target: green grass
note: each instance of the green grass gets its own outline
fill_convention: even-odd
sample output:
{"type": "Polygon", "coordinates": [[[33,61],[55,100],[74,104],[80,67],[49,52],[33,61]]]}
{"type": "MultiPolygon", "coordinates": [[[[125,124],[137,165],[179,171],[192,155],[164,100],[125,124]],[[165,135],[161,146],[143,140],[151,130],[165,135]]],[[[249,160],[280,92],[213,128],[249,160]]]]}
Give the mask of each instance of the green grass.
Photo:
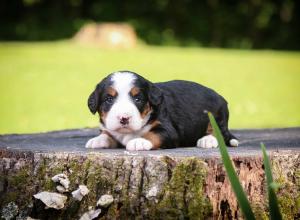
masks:
{"type": "Polygon", "coordinates": [[[269,202],[270,218],[272,220],[282,220],[282,216],[279,208],[277,196],[275,191],[278,186],[279,186],[278,183],[274,182],[273,179],[270,161],[266,151],[266,148],[264,144],[262,142],[261,144],[261,148],[263,152],[263,158],[265,173],[267,182],[268,198],[269,202]]]}
{"type": "Polygon", "coordinates": [[[212,113],[208,112],[209,119],[211,124],[213,128],[213,132],[218,141],[219,149],[225,169],[232,188],[234,192],[239,205],[246,220],[255,220],[255,217],[251,207],[248,199],[239,180],[237,173],[236,173],[232,162],[228,152],[227,149],[224,139],[215,119],[212,113]]]}
{"type": "Polygon", "coordinates": [[[0,43],[0,133],[15,133],[44,131],[71,128],[98,126],[98,117],[90,114],[86,104],[88,96],[98,82],[108,73],[118,70],[131,70],[139,73],[154,82],[176,79],[192,80],[213,88],[228,100],[231,115],[230,120],[230,128],[237,128],[291,127],[300,125],[300,53],[290,52],[258,51],[165,47],[157,47],[141,46],[136,49],[127,51],[107,50],[76,45],[66,41],[46,43],[0,43]]]}
{"type": "MultiPolygon", "coordinates": [[[[217,138],[220,152],[223,163],[229,180],[231,185],[231,187],[234,192],[239,205],[242,212],[246,220],[255,220],[255,217],[249,201],[241,184],[240,181],[228,152],[223,136],[220,130],[214,117],[211,112],[208,112],[208,116],[213,129],[214,136],[217,138]]],[[[263,160],[266,178],[267,182],[268,198],[269,202],[270,218],[272,220],[281,220],[282,218],[280,210],[278,205],[277,196],[275,190],[279,185],[275,182],[273,180],[272,172],[269,158],[267,154],[266,149],[263,143],[261,143],[261,147],[263,154],[263,160]]]]}

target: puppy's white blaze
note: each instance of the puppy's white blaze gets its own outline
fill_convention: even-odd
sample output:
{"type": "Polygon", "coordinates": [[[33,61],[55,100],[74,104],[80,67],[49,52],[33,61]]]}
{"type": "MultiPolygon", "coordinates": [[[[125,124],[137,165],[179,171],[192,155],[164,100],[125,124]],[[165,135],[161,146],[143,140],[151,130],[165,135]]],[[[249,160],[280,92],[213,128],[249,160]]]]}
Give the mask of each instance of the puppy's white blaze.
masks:
{"type": "Polygon", "coordinates": [[[196,147],[207,148],[216,148],[218,146],[218,142],[216,138],[212,135],[208,135],[203,137],[198,140],[196,145],[198,146],[196,147]]]}
{"type": "Polygon", "coordinates": [[[237,147],[239,145],[239,141],[236,139],[231,139],[229,143],[230,143],[230,146],[235,147],[237,147]]]}
{"type": "Polygon", "coordinates": [[[113,87],[119,94],[123,94],[127,93],[127,95],[133,86],[134,81],[136,80],[136,76],[129,72],[117,72],[112,75],[111,79],[113,83],[113,87]]]}

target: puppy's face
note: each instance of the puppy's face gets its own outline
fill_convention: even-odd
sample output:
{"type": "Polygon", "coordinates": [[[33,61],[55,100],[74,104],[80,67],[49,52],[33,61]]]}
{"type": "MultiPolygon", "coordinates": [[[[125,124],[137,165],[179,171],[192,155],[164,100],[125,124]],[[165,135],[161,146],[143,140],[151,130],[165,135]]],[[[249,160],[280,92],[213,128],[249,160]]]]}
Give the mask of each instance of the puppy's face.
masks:
{"type": "Polygon", "coordinates": [[[155,96],[162,96],[156,91],[157,95],[153,94],[153,84],[136,74],[131,72],[117,72],[110,75],[98,84],[94,92],[90,96],[88,102],[89,107],[92,113],[98,111],[102,125],[108,130],[123,133],[131,133],[139,130],[146,125],[153,110],[153,98],[160,99],[160,97],[152,97],[155,96]]]}

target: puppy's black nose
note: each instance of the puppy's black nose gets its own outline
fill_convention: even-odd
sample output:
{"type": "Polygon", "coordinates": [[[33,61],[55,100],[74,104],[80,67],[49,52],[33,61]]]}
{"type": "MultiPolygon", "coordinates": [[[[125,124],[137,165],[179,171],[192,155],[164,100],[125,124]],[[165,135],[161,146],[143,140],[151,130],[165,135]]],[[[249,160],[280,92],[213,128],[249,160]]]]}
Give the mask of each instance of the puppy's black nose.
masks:
{"type": "Polygon", "coordinates": [[[120,124],[124,125],[128,125],[129,123],[129,121],[130,117],[121,117],[120,120],[120,124]]]}

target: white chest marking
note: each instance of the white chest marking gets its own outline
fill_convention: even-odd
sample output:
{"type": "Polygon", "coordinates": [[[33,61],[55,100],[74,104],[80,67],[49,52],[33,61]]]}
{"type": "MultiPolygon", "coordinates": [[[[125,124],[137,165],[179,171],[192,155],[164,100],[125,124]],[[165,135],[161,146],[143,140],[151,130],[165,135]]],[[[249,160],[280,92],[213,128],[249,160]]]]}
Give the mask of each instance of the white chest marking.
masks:
{"type": "Polygon", "coordinates": [[[123,134],[115,131],[111,131],[106,129],[100,123],[100,128],[101,130],[105,130],[109,132],[115,139],[123,145],[126,146],[129,141],[133,139],[142,137],[145,133],[149,132],[152,127],[151,125],[147,125],[142,128],[141,130],[127,134],[123,134]]]}

